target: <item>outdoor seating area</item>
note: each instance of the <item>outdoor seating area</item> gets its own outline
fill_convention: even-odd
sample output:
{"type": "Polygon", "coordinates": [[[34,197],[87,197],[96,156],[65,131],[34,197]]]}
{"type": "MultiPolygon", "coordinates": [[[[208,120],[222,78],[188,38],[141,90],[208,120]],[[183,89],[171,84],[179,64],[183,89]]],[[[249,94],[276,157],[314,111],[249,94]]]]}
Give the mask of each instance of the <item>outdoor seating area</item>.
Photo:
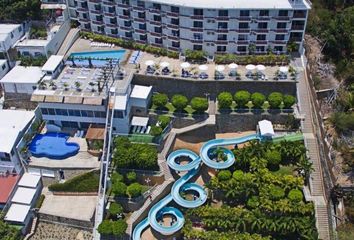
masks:
{"type": "Polygon", "coordinates": [[[134,116],[132,119],[131,124],[131,128],[130,132],[133,134],[149,134],[151,130],[151,126],[148,126],[148,124],[149,118],[145,117],[140,117],[134,116]]]}
{"type": "Polygon", "coordinates": [[[128,62],[130,63],[128,64],[139,64],[141,58],[143,53],[140,51],[134,51],[130,57],[128,62]]]}
{"type": "Polygon", "coordinates": [[[92,47],[101,47],[110,48],[114,48],[115,46],[115,44],[106,43],[100,42],[91,42],[90,45],[92,47]]]}

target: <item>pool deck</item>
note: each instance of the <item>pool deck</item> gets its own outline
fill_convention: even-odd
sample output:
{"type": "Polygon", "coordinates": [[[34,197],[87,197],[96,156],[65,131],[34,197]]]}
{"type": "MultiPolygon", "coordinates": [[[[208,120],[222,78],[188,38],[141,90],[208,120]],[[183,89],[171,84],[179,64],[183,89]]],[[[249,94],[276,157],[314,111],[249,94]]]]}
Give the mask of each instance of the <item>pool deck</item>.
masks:
{"type": "Polygon", "coordinates": [[[70,137],[67,142],[72,142],[76,143],[80,145],[80,149],[78,153],[74,156],[61,160],[55,160],[43,157],[44,158],[30,157],[31,161],[29,164],[30,167],[38,167],[58,169],[90,169],[99,168],[100,164],[97,157],[93,156],[87,152],[88,148],[85,138],[70,137]]]}

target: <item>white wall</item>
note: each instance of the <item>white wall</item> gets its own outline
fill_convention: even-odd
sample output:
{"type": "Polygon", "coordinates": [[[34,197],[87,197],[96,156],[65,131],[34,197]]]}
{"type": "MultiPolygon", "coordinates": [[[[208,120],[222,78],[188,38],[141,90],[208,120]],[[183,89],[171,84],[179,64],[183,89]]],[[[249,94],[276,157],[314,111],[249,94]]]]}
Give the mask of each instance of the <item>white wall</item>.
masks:
{"type": "Polygon", "coordinates": [[[37,84],[27,83],[15,83],[17,84],[11,83],[3,83],[3,85],[5,93],[16,93],[29,94],[29,95],[33,93],[35,87],[37,87],[37,84]]]}

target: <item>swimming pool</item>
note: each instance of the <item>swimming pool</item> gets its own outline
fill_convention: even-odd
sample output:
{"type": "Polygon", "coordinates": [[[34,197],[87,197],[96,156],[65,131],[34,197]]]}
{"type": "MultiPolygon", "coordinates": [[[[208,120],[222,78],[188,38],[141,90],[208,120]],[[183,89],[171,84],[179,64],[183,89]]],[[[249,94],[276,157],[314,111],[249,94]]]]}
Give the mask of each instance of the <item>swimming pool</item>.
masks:
{"type": "Polygon", "coordinates": [[[33,139],[29,146],[29,150],[34,157],[45,157],[56,160],[60,160],[76,155],[81,147],[76,143],[68,143],[67,140],[69,137],[69,135],[62,133],[58,133],[50,132],[45,134],[37,134],[33,139]]]}
{"type": "Polygon", "coordinates": [[[69,56],[72,57],[74,57],[76,59],[83,58],[87,58],[91,57],[93,59],[99,59],[103,60],[110,59],[114,59],[119,60],[123,58],[125,54],[126,50],[110,50],[108,51],[101,51],[83,52],[79,52],[73,53],[69,56]]]}

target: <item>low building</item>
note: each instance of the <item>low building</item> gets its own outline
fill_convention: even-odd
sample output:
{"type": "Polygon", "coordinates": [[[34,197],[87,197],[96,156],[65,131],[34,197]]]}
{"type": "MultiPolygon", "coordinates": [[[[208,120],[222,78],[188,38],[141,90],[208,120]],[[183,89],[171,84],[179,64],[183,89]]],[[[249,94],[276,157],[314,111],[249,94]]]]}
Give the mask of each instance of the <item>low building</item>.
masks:
{"type": "Polygon", "coordinates": [[[61,72],[64,67],[64,65],[63,56],[57,55],[53,55],[49,57],[49,58],[46,62],[42,67],[42,70],[45,75],[45,80],[49,80],[57,78],[58,76],[61,72]]]}
{"type": "Polygon", "coordinates": [[[15,48],[14,47],[16,43],[20,40],[25,33],[25,24],[0,24],[0,59],[2,59],[7,60],[9,67],[13,67],[15,64],[15,60],[17,56],[17,52],[15,48]]]}
{"type": "Polygon", "coordinates": [[[8,60],[0,59],[0,80],[6,75],[10,68],[9,67],[9,66],[7,62],[7,61],[8,60]]]}

